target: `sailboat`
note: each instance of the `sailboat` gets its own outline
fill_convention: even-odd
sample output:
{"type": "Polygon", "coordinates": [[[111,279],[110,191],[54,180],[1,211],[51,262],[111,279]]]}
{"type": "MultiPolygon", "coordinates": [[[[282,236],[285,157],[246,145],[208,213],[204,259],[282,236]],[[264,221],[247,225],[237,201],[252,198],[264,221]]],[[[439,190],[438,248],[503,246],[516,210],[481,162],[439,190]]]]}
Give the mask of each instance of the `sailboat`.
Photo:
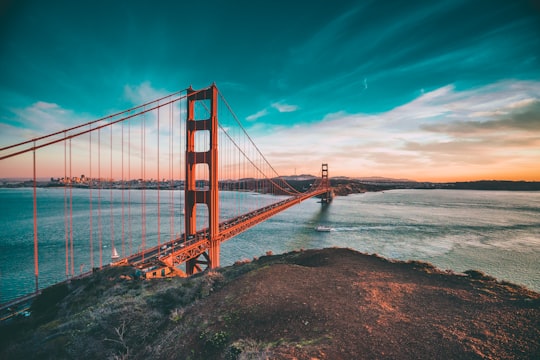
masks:
{"type": "Polygon", "coordinates": [[[115,247],[113,245],[111,259],[114,260],[120,259],[118,258],[120,257],[115,247]]]}

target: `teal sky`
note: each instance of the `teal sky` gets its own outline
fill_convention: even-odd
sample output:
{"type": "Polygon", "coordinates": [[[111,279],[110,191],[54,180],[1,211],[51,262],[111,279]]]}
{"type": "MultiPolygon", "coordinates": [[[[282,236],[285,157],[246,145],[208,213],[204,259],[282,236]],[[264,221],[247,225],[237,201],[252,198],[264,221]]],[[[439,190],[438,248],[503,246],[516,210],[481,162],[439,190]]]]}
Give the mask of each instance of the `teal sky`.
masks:
{"type": "Polygon", "coordinates": [[[32,1],[0,1],[0,144],[5,145],[95,118],[192,85],[195,89],[216,83],[267,158],[283,175],[299,172],[317,173],[321,162],[330,162],[332,175],[404,177],[419,180],[510,179],[540,180],[540,2],[531,0],[315,1],[32,1]]]}

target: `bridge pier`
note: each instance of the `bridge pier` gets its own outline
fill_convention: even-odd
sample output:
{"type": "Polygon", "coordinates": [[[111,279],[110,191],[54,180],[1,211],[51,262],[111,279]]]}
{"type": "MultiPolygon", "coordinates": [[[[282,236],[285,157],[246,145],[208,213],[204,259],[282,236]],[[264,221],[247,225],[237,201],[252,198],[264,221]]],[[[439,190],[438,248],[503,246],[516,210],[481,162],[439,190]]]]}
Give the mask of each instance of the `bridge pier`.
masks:
{"type": "Polygon", "coordinates": [[[323,205],[331,203],[333,199],[334,193],[332,190],[330,190],[328,191],[322,195],[321,200],[321,202],[323,205]]]}
{"type": "Polygon", "coordinates": [[[186,264],[186,273],[190,275],[202,270],[201,265],[205,265],[210,269],[220,267],[219,212],[218,171],[218,127],[217,104],[217,88],[214,84],[207,89],[196,91],[190,87],[187,91],[186,151],[185,194],[185,232],[187,239],[195,236],[197,232],[196,209],[197,204],[203,204],[207,207],[209,218],[209,231],[207,235],[210,242],[210,246],[207,252],[196,258],[189,260],[186,264]],[[196,167],[199,163],[208,166],[209,177],[207,189],[201,190],[196,188],[196,167]],[[196,151],[195,136],[196,131],[209,131],[209,149],[205,151],[196,151]],[[205,119],[197,119],[196,106],[198,101],[202,102],[198,109],[203,105],[210,113],[210,117],[205,119]],[[209,101],[209,107],[205,106],[209,101]]]}

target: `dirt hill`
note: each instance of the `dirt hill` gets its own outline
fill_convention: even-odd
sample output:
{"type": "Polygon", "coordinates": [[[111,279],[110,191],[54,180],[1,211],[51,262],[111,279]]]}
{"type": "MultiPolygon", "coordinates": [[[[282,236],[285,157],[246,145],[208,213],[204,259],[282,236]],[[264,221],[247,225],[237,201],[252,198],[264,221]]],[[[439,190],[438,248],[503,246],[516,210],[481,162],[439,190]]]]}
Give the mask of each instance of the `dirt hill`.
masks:
{"type": "Polygon", "coordinates": [[[477,359],[540,359],[540,294],[509,283],[500,282],[477,271],[455,274],[438,270],[428,264],[417,262],[395,262],[345,249],[334,248],[296,252],[275,256],[269,256],[185,279],[172,279],[156,281],[134,280],[130,268],[117,268],[97,273],[93,277],[50,289],[34,302],[31,317],[1,326],[0,359],[34,358],[215,359],[425,359],[444,358],[477,359]]]}

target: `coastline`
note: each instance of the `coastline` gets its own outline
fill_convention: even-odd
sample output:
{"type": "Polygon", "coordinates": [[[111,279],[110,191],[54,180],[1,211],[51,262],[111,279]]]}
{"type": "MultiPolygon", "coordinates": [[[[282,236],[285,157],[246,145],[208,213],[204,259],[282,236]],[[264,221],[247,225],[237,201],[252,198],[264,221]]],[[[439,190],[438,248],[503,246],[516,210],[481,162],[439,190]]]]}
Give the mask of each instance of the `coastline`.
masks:
{"type": "MultiPolygon", "coordinates": [[[[336,196],[344,196],[356,193],[375,192],[396,189],[433,189],[466,190],[513,191],[540,191],[540,181],[517,181],[495,180],[484,180],[461,182],[421,182],[405,180],[393,180],[367,181],[349,178],[339,178],[330,178],[330,183],[336,196]]],[[[120,181],[105,179],[92,179],[76,178],[71,181],[65,182],[61,179],[44,180],[40,178],[36,183],[37,188],[50,188],[67,187],[87,189],[139,189],[184,190],[184,180],[172,180],[162,181],[137,179],[120,181]]],[[[239,181],[228,180],[220,183],[220,187],[227,190],[248,191],[257,191],[253,184],[258,179],[244,179],[239,181]]],[[[34,186],[33,180],[26,180],[0,179],[0,188],[30,188],[34,186]]],[[[288,183],[298,191],[302,191],[308,188],[315,178],[298,180],[288,179],[288,183]]]]}
{"type": "Polygon", "coordinates": [[[2,328],[2,356],[7,359],[31,354],[48,358],[102,358],[129,354],[129,358],[163,358],[220,359],[244,356],[264,356],[275,359],[339,359],[397,357],[405,359],[452,358],[536,358],[540,353],[540,294],[506,282],[501,282],[478,271],[457,274],[437,269],[430,264],[416,261],[393,261],[343,248],[318,249],[263,257],[185,279],[146,281],[133,279],[131,268],[114,268],[48,291],[34,301],[31,318],[22,320],[18,333],[11,328],[2,328]]]}

